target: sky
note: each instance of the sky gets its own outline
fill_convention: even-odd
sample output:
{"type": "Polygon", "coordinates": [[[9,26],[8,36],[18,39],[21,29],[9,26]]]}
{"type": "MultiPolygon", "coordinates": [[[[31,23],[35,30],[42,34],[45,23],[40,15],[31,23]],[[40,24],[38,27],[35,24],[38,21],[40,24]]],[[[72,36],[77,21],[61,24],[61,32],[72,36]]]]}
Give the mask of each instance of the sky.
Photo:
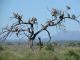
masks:
{"type": "MultiPolygon", "coordinates": [[[[7,25],[12,24],[14,21],[8,17],[11,17],[13,12],[18,12],[18,13],[23,15],[23,20],[26,21],[30,18],[34,16],[37,18],[40,23],[41,25],[41,23],[45,23],[47,20],[48,19],[52,18],[51,17],[50,13],[47,9],[48,6],[49,9],[54,8],[65,10],[67,8],[65,8],[68,4],[71,8],[71,11],[70,12],[74,14],[79,15],[80,13],[80,0],[0,0],[0,29],[6,26],[7,25]]],[[[78,23],[73,21],[69,21],[71,22],[67,21],[69,22],[65,23],[66,27],[66,30],[76,31],[80,31],[80,27],[78,23]]],[[[48,30],[50,30],[51,35],[53,35],[58,32],[59,32],[59,31],[53,28],[49,28],[48,30]]],[[[47,36],[46,33],[42,32],[43,37],[47,36]]]]}

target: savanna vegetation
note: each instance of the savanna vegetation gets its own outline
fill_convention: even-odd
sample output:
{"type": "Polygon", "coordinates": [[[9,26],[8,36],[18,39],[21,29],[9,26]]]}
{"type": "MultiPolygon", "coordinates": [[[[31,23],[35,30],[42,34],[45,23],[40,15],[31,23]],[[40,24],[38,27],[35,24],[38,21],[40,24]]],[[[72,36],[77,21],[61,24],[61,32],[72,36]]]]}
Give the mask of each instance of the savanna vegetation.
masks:
{"type": "Polygon", "coordinates": [[[27,45],[23,44],[14,44],[10,45],[6,44],[2,44],[1,46],[0,44],[0,60],[80,60],[80,48],[76,46],[75,47],[71,46],[65,46],[67,47],[63,46],[55,45],[54,44],[46,46],[46,44],[41,50],[37,47],[36,46],[34,51],[32,51],[29,47],[28,49],[27,45]]]}

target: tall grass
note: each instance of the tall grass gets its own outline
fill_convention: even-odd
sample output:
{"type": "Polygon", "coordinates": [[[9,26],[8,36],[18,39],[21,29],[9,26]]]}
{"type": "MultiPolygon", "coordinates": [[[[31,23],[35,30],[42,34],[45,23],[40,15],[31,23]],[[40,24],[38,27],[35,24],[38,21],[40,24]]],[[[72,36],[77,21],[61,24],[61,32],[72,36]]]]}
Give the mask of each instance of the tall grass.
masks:
{"type": "Polygon", "coordinates": [[[56,48],[53,47],[51,48],[55,48],[54,49],[53,51],[53,49],[51,50],[52,49],[48,47],[50,46],[48,46],[46,50],[46,48],[46,47],[41,48],[43,49],[41,50],[36,49],[34,52],[30,49],[28,48],[25,47],[27,46],[17,45],[13,45],[7,46],[9,45],[5,46],[8,48],[3,48],[5,49],[1,51],[0,54],[0,60],[80,60],[80,48],[78,47],[65,47],[67,48],[63,47],[55,47],[56,48]],[[47,49],[50,49],[50,50],[48,50],[47,49]]]}

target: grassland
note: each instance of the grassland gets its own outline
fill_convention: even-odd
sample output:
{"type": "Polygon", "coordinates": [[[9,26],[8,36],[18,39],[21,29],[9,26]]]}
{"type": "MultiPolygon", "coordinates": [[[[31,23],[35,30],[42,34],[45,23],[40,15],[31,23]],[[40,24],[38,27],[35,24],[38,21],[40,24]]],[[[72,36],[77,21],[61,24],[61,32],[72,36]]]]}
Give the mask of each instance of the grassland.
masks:
{"type": "Polygon", "coordinates": [[[36,47],[34,51],[33,51],[30,49],[26,47],[28,46],[20,44],[11,45],[3,44],[2,46],[1,44],[0,51],[0,60],[80,60],[80,48],[78,47],[68,47],[70,46],[66,47],[59,46],[55,46],[51,47],[54,48],[50,50],[45,48],[47,47],[45,46],[41,49],[43,50],[39,50],[38,46],[37,49],[36,47]]]}

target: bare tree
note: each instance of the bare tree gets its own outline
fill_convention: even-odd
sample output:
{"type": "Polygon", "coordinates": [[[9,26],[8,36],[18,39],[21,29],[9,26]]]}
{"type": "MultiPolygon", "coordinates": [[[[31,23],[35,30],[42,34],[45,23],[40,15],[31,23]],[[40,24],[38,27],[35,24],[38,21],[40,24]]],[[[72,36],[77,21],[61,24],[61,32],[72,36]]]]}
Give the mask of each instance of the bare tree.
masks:
{"type": "MultiPolygon", "coordinates": [[[[79,23],[79,20],[77,20],[79,16],[75,16],[74,14],[71,14],[67,11],[71,9],[69,6],[66,6],[66,10],[65,11],[61,10],[60,10],[53,8],[51,10],[47,9],[50,11],[52,18],[48,20],[45,24],[41,24],[42,28],[40,30],[36,31],[35,30],[34,25],[39,23],[38,22],[38,21],[36,17],[32,17],[32,18],[27,20],[27,21],[26,23],[23,19],[23,16],[18,14],[19,13],[13,13],[13,17],[10,18],[16,18],[14,19],[18,22],[17,23],[13,23],[12,25],[8,27],[8,26],[5,28],[3,28],[1,33],[0,34],[0,40],[4,41],[5,39],[6,41],[7,37],[9,37],[14,34],[11,33],[15,33],[18,38],[21,32],[22,33],[26,36],[27,39],[28,37],[29,43],[30,48],[33,48],[33,42],[38,34],[39,34],[43,31],[46,31],[48,33],[50,40],[49,38],[49,43],[51,41],[51,37],[49,32],[48,29],[47,31],[48,27],[52,27],[57,26],[62,29],[65,25],[62,23],[65,23],[66,20],[68,20],[72,21],[73,20],[79,23]],[[21,28],[23,26],[26,28],[21,28]]],[[[40,43],[40,47],[41,45],[41,40],[42,39],[38,38],[40,43]]]]}

